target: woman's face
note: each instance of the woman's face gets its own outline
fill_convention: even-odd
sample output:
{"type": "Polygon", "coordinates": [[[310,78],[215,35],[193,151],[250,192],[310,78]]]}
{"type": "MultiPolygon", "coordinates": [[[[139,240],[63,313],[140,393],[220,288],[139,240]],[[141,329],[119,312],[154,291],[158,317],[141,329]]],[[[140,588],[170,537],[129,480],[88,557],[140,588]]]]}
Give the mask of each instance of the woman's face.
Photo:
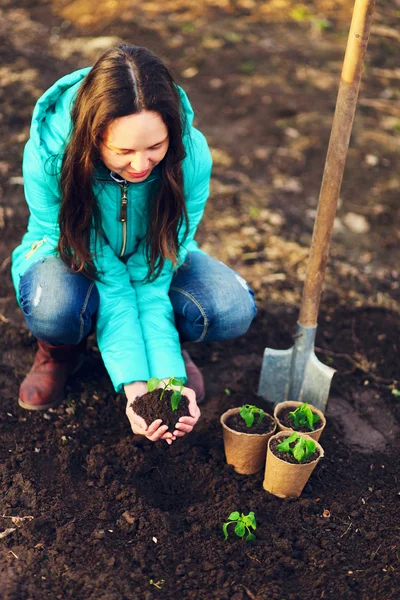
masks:
{"type": "Polygon", "coordinates": [[[124,179],[132,183],[144,181],[150,174],[155,166],[161,162],[167,152],[169,144],[168,130],[160,115],[156,112],[144,110],[138,113],[118,118],[111,122],[104,134],[100,149],[101,158],[106,166],[124,179]]]}

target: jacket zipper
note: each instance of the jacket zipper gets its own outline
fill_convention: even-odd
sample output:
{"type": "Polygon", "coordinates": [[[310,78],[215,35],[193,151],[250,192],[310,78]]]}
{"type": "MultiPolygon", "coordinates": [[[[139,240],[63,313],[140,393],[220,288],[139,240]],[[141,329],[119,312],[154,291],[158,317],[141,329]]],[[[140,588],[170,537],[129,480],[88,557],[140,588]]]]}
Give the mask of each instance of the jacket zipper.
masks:
{"type": "Polygon", "coordinates": [[[128,198],[127,196],[128,184],[124,183],[121,188],[121,200],[120,215],[119,220],[122,224],[122,243],[121,250],[119,256],[122,257],[125,253],[127,237],[127,210],[128,198]]]}
{"type": "Polygon", "coordinates": [[[31,248],[25,256],[26,259],[29,259],[37,249],[41,247],[47,240],[47,239],[45,236],[42,240],[36,241],[32,243],[31,248]]]}

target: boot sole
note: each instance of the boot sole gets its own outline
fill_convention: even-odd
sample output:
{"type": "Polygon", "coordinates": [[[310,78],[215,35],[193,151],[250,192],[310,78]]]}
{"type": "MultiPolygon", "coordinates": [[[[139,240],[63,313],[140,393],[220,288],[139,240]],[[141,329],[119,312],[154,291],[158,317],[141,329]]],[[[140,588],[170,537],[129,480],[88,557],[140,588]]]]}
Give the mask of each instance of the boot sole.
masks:
{"type": "MultiPolygon", "coordinates": [[[[57,407],[62,402],[64,398],[62,397],[51,403],[40,405],[35,405],[26,403],[19,398],[18,399],[18,405],[22,408],[33,411],[42,411],[57,407]]],[[[76,374],[82,366],[84,361],[84,356],[82,356],[79,361],[78,365],[75,368],[69,375],[72,376],[76,374]]]]}

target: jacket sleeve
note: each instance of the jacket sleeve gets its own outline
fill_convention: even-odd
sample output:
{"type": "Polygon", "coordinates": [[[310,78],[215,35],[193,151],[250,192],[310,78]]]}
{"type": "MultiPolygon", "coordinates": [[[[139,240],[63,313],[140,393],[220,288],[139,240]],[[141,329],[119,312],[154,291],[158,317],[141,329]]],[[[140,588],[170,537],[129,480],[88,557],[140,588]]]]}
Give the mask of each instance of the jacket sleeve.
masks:
{"type": "Polygon", "coordinates": [[[150,378],[145,347],[139,315],[135,290],[131,284],[127,268],[104,239],[100,238],[97,243],[94,261],[99,279],[96,283],[100,298],[96,324],[97,341],[102,358],[116,391],[121,393],[125,384],[142,380],[146,381],[150,378]]]}
{"type": "MultiPolygon", "coordinates": [[[[145,344],[150,377],[166,378],[172,376],[186,378],[186,372],[182,356],[178,332],[175,326],[174,314],[169,295],[171,281],[175,271],[170,261],[166,261],[160,276],[153,282],[144,284],[143,280],[147,273],[147,266],[144,254],[146,250],[142,246],[140,251],[130,258],[128,265],[132,284],[136,292],[139,315],[145,344]]],[[[181,263],[186,253],[185,249],[193,239],[198,226],[202,218],[209,193],[210,179],[212,163],[211,156],[207,143],[203,135],[197,130],[193,129],[190,141],[186,146],[187,155],[183,163],[184,183],[184,191],[189,223],[188,235],[184,237],[184,230],[180,235],[180,239],[183,243],[181,263]]]]}
{"type": "MultiPolygon", "coordinates": [[[[149,379],[146,352],[139,320],[136,299],[136,293],[131,284],[126,267],[118,258],[106,242],[99,237],[94,262],[102,281],[96,282],[100,297],[100,302],[96,325],[98,345],[106,367],[116,391],[121,392],[125,383],[149,379]]],[[[30,227],[43,232],[43,243],[24,260],[23,271],[43,256],[56,253],[60,233],[58,219],[60,204],[60,196],[56,177],[47,173],[46,168],[42,163],[33,144],[29,141],[25,146],[23,165],[24,186],[25,196],[30,212],[30,227]]]]}

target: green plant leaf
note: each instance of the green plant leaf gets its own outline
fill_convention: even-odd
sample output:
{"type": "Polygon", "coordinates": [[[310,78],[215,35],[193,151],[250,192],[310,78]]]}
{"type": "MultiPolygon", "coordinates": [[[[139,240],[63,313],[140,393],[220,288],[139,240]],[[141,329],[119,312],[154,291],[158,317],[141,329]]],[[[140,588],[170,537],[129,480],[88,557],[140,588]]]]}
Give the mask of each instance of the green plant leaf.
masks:
{"type": "Polygon", "coordinates": [[[305,440],[306,450],[306,454],[305,459],[306,459],[312,455],[316,450],[316,445],[314,441],[312,440],[305,440]]]}
{"type": "Polygon", "coordinates": [[[307,408],[306,407],[305,412],[309,428],[312,430],[314,429],[314,422],[313,415],[312,411],[308,405],[307,408]]]}
{"type": "Polygon", "coordinates": [[[225,541],[226,540],[228,539],[228,532],[227,530],[229,524],[231,524],[227,522],[222,525],[225,541]]]}
{"type": "Polygon", "coordinates": [[[151,392],[158,388],[160,381],[158,378],[154,377],[152,378],[150,378],[147,382],[147,388],[149,392],[151,392]]]}
{"type": "Polygon", "coordinates": [[[251,511],[248,516],[248,517],[250,521],[250,525],[255,531],[256,527],[256,522],[255,515],[253,511],[251,511]]]}
{"type": "Polygon", "coordinates": [[[265,411],[261,409],[259,409],[259,417],[257,423],[258,424],[260,424],[262,421],[265,415],[265,411]]]}
{"type": "Polygon", "coordinates": [[[246,542],[252,542],[256,540],[256,536],[252,533],[248,533],[247,537],[246,538],[246,542]]]}
{"type": "Polygon", "coordinates": [[[183,385],[183,379],[181,378],[171,378],[170,383],[170,385],[181,386],[183,385]]]}
{"type": "Polygon", "coordinates": [[[236,525],[234,530],[235,534],[239,537],[243,537],[245,533],[245,526],[243,522],[242,521],[238,521],[236,525]]]}
{"type": "Polygon", "coordinates": [[[396,389],[392,389],[392,395],[396,397],[400,397],[400,390],[396,389]]]}
{"type": "Polygon", "coordinates": [[[281,452],[290,452],[291,450],[290,445],[293,441],[297,440],[299,436],[298,436],[295,432],[281,442],[277,447],[278,451],[281,452]]]}
{"type": "Polygon", "coordinates": [[[293,455],[295,459],[299,462],[302,462],[303,458],[305,455],[305,441],[303,438],[299,438],[293,450],[293,455]]]}
{"type": "Polygon", "coordinates": [[[228,518],[229,521],[237,521],[240,517],[240,515],[238,511],[235,511],[231,513],[228,518]]]}
{"type": "Polygon", "coordinates": [[[182,394],[178,391],[174,391],[171,397],[171,407],[174,412],[175,409],[176,411],[179,406],[182,396],[182,394]]]}
{"type": "Polygon", "coordinates": [[[314,425],[319,421],[321,420],[319,416],[315,413],[311,413],[313,414],[313,425],[314,425]]]}

